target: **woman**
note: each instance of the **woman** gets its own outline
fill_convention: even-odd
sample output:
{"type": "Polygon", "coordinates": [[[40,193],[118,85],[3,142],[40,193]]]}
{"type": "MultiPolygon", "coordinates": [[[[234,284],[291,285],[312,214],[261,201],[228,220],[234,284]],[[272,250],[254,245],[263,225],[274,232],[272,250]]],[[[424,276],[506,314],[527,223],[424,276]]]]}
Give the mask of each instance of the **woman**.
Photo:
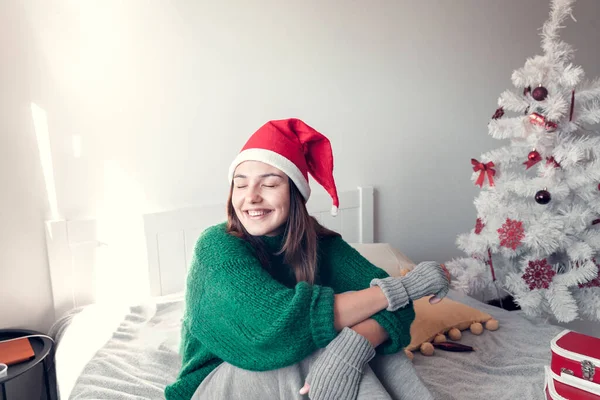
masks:
{"type": "Polygon", "coordinates": [[[431,293],[442,299],[448,291],[448,276],[442,266],[434,262],[422,263],[403,278],[394,278],[370,263],[335,233],[323,227],[308,214],[305,204],[309,197],[308,172],[332,195],[334,214],[339,204],[333,176],[333,157],[328,139],[297,118],[269,122],[254,133],[231,165],[229,175],[231,186],[227,209],[228,222],[207,229],[197,241],[187,280],[186,308],[182,329],[182,367],[177,381],[165,389],[167,399],[294,399],[308,396],[311,400],[368,398],[407,399],[428,399],[431,395],[416,376],[402,349],[410,342],[409,328],[414,318],[412,301],[431,293]]]}

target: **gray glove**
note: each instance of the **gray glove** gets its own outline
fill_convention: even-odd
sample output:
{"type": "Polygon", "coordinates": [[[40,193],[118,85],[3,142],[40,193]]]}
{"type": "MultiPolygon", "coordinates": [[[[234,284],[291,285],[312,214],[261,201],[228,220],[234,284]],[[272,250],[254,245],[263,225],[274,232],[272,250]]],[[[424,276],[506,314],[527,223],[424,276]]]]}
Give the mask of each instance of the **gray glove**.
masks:
{"type": "Polygon", "coordinates": [[[355,400],[358,394],[358,390],[364,367],[375,355],[375,349],[368,340],[346,326],[326,347],[324,351],[311,366],[306,381],[310,386],[309,395],[310,400],[355,400]]]}
{"type": "Polygon", "coordinates": [[[409,300],[414,301],[422,297],[433,294],[440,299],[446,296],[448,292],[450,283],[445,271],[440,264],[436,262],[429,261],[420,263],[411,271],[403,277],[389,277],[382,279],[372,279],[370,286],[379,286],[388,300],[387,311],[394,311],[408,304],[409,300]]]}

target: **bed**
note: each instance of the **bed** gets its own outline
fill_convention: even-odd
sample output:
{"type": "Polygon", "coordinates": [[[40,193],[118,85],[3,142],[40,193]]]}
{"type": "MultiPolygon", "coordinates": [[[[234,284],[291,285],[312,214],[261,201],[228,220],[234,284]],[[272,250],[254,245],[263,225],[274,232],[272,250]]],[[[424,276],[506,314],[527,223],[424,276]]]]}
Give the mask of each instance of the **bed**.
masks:
{"type": "MultiPolygon", "coordinates": [[[[162,399],[165,386],[175,380],[181,362],[178,354],[180,322],[183,314],[183,292],[187,267],[195,240],[204,228],[222,221],[225,207],[219,205],[197,207],[142,215],[146,276],[140,281],[147,282],[147,296],[133,301],[108,301],[99,299],[95,284],[99,266],[96,262],[98,249],[115,245],[99,240],[97,220],[47,221],[47,241],[56,317],[51,333],[58,342],[55,358],[57,388],[60,399],[162,399]]],[[[413,362],[421,377],[437,399],[479,399],[490,397],[501,399],[543,399],[544,367],[550,360],[549,342],[562,328],[526,317],[518,311],[511,312],[487,305],[451,290],[449,298],[488,313],[500,322],[500,330],[475,336],[466,331],[460,342],[477,348],[473,353],[453,353],[438,351],[431,357],[416,354],[413,362]]],[[[368,186],[340,193],[340,208],[338,218],[329,216],[330,198],[315,196],[308,204],[309,212],[326,226],[337,231],[370,261],[395,275],[415,264],[400,251],[385,243],[373,243],[374,190],[368,186]]]]}

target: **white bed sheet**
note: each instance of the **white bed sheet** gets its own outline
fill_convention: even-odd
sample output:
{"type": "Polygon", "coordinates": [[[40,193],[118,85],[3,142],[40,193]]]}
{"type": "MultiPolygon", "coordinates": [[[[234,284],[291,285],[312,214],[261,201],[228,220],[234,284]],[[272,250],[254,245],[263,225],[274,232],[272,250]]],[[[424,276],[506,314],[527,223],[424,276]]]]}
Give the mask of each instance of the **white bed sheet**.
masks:
{"type": "Polygon", "coordinates": [[[106,305],[94,304],[82,308],[66,322],[68,326],[64,330],[56,347],[55,358],[57,386],[59,398],[67,400],[78,378],[87,364],[101,347],[110,339],[128,311],[128,307],[124,305],[106,305]]]}
{"type": "MultiPolygon", "coordinates": [[[[61,330],[63,331],[57,344],[55,355],[57,390],[60,399],[69,399],[75,385],[78,379],[86,366],[103,346],[112,338],[118,328],[130,311],[131,306],[126,304],[92,304],[75,311],[72,316],[63,322],[66,326],[56,326],[52,329],[56,331],[61,330]]],[[[151,298],[135,306],[144,309],[146,314],[156,311],[156,304],[161,304],[167,302],[183,302],[184,293],[177,293],[172,295],[151,298]]],[[[178,341],[178,336],[173,339],[178,341]]]]}
{"type": "MultiPolygon", "coordinates": [[[[176,377],[179,366],[179,328],[183,310],[183,296],[177,295],[152,300],[126,310],[124,319],[123,308],[88,307],[74,317],[58,345],[56,362],[58,383],[61,399],[107,399],[162,398],[162,388],[176,377]]],[[[491,397],[498,399],[543,399],[544,366],[550,361],[549,340],[563,329],[537,320],[528,320],[518,312],[509,312],[489,306],[451,290],[449,297],[489,312],[500,321],[500,329],[495,332],[486,331],[480,337],[465,332],[460,342],[476,347],[475,353],[450,353],[437,350],[432,358],[416,353],[414,361],[415,368],[437,399],[473,400],[491,397]]]]}

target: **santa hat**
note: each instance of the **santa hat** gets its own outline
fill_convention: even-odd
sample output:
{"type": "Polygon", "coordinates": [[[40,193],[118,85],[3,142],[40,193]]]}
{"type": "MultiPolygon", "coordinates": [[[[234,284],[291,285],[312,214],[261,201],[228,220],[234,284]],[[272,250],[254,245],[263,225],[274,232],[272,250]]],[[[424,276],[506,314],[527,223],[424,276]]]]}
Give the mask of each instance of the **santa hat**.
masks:
{"type": "Polygon", "coordinates": [[[339,205],[339,201],[333,175],[333,156],[330,141],[323,135],[299,119],[292,118],[290,119],[269,121],[260,128],[251,136],[238,155],[230,165],[228,179],[232,181],[234,172],[237,166],[244,161],[260,161],[279,169],[287,175],[295,184],[306,201],[308,200],[311,192],[308,179],[309,172],[317,182],[322,185],[333,199],[332,215],[336,215],[339,205]]]}

